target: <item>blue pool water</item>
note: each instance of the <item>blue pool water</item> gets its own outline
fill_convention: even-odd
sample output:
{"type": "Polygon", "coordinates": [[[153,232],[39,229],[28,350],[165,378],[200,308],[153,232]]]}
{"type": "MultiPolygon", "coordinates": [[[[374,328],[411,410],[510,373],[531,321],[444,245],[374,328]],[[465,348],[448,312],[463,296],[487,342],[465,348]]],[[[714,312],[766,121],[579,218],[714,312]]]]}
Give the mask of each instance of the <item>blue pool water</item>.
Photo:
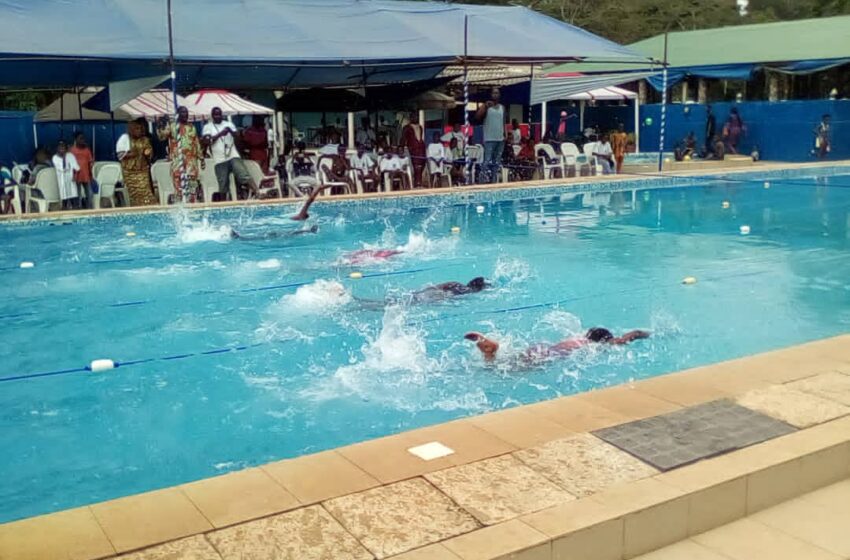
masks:
{"type": "Polygon", "coordinates": [[[750,183],[717,181],[684,187],[563,194],[564,188],[515,192],[525,198],[498,200],[509,193],[364,203],[318,204],[313,209],[319,234],[260,241],[231,241],[228,227],[252,234],[295,227],[280,207],[185,214],[180,212],[0,226],[5,297],[0,305],[4,339],[0,386],[0,522],[149,490],[434,423],[677,370],[845,332],[850,324],[850,175],[839,175],[777,179],[765,190],[762,177],[750,183]],[[485,366],[463,333],[477,329],[501,340],[505,358],[534,342],[562,340],[597,324],[618,331],[648,327],[655,336],[628,347],[583,351],[525,372],[485,366]],[[468,280],[480,274],[494,283],[489,291],[442,303],[412,306],[404,294],[436,282],[468,280]],[[366,247],[399,247],[405,252],[385,262],[347,264],[345,254],[366,247]],[[16,376],[78,369],[98,357],[128,363],[108,373],[78,372],[12,380],[16,376]],[[386,307],[367,301],[388,297],[394,302],[386,307]],[[697,285],[682,286],[684,276],[696,276],[697,285]],[[20,261],[34,261],[34,269],[19,269],[20,261]],[[739,226],[750,225],[751,235],[741,236],[739,226]]]}

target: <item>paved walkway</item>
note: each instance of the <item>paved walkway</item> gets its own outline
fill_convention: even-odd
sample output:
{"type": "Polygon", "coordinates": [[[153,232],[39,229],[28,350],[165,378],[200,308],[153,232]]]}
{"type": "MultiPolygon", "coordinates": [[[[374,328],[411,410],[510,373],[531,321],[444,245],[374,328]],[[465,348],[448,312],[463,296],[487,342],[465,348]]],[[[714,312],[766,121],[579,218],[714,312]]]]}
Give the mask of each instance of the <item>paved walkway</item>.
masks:
{"type": "Polygon", "coordinates": [[[850,479],[843,481],[765,510],[735,522],[698,535],[651,553],[636,558],[636,560],[850,560],[850,479]]]}

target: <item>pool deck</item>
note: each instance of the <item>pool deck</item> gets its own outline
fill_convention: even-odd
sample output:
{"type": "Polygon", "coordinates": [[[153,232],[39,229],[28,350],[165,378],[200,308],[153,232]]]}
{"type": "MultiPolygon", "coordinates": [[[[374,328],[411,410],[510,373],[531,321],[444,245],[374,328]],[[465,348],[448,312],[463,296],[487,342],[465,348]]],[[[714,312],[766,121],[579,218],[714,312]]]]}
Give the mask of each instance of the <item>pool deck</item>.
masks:
{"type": "MultiPolygon", "coordinates": [[[[801,163],[771,162],[754,162],[746,156],[719,161],[672,162],[665,165],[665,170],[661,175],[644,165],[632,166],[632,171],[621,175],[607,175],[583,176],[521,182],[500,183],[447,188],[419,189],[349,195],[319,196],[317,204],[362,200],[427,196],[436,196],[466,192],[496,191],[519,188],[542,188],[565,185],[574,186],[578,189],[599,184],[609,184],[615,190],[618,183],[640,181],[650,182],[661,177],[697,177],[721,173],[725,174],[763,172],[791,169],[813,169],[826,166],[850,166],[850,160],[836,160],[801,163]]],[[[0,223],[20,221],[69,219],[120,214],[136,214],[167,212],[170,206],[102,208],[95,210],[56,211],[39,214],[33,213],[18,215],[0,215],[0,223]]],[[[216,209],[283,205],[300,206],[301,199],[284,198],[262,200],[217,202],[213,204],[191,204],[184,207],[192,211],[216,209]]]]}
{"type": "MultiPolygon", "coordinates": [[[[124,560],[182,559],[203,560],[287,559],[516,560],[619,560],[637,557],[703,533],[850,477],[850,336],[846,335],[631,383],[437,425],[174,487],[0,525],[0,559],[28,560],[120,558],[124,560]],[[714,430],[713,441],[698,441],[717,423],[752,418],[776,431],[748,434],[761,442],[720,454],[725,432],[714,430]],[[666,422],[679,422],[680,436],[643,442],[640,432],[666,422]],[[681,450],[703,449],[700,459],[677,458],[664,450],[671,445],[681,450]],[[683,466],[667,466],[663,472],[638,456],[652,457],[651,463],[690,461],[683,466]],[[410,451],[434,452],[428,461],[410,451]]],[[[776,558],[766,552],[745,558],[776,558]]],[[[850,515],[843,518],[850,530],[850,515]]]]}

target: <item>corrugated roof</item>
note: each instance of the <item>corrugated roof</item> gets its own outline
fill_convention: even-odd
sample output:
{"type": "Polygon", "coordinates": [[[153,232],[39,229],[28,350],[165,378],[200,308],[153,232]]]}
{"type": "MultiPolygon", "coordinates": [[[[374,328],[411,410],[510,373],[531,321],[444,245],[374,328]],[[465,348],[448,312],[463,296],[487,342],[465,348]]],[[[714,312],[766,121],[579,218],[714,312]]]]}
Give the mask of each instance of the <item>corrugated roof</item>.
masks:
{"type": "MultiPolygon", "coordinates": [[[[685,67],[739,64],[761,64],[850,58],[850,16],[833,17],[736,26],[670,33],[668,37],[668,60],[671,67],[685,67]]],[[[578,71],[586,72],[635,70],[634,66],[627,66],[616,64],[575,64],[569,63],[552,68],[549,72],[578,71]]],[[[660,60],[664,59],[664,35],[660,35],[629,45],[630,48],[646,56],[660,60]]]]}

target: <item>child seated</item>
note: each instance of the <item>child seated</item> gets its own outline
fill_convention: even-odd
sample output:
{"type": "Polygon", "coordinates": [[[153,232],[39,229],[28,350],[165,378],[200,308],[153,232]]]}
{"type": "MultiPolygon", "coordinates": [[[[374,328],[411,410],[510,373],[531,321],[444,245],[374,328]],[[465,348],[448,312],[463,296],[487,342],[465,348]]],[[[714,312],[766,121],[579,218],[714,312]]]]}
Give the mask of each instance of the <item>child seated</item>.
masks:
{"type": "Polygon", "coordinates": [[[428,145],[427,152],[427,158],[430,181],[431,186],[441,186],[442,181],[445,176],[445,170],[448,159],[448,155],[446,149],[440,139],[439,133],[434,133],[432,139],[432,143],[428,145]]]}

